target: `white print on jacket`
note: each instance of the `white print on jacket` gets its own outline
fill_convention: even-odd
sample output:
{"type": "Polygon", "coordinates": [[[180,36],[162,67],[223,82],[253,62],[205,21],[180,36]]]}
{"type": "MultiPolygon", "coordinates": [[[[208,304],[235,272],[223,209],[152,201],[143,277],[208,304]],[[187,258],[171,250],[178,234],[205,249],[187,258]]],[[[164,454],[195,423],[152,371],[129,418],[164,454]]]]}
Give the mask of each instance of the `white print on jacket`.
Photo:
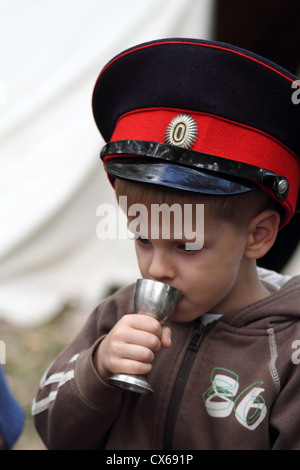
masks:
{"type": "Polygon", "coordinates": [[[44,398],[36,402],[35,398],[33,401],[31,410],[32,416],[34,416],[45,411],[50,407],[51,403],[55,401],[57,396],[58,390],[65,384],[70,381],[74,379],[75,375],[74,368],[79,354],[75,354],[69,362],[69,365],[73,366],[73,368],[65,372],[61,372],[55,373],[51,375],[47,378],[48,371],[52,364],[48,368],[44,374],[40,382],[40,388],[41,390],[48,387],[49,385],[53,385],[57,388],[49,392],[49,394],[44,398]]]}
{"type": "Polygon", "coordinates": [[[259,387],[264,383],[261,381],[253,383],[237,395],[239,388],[239,377],[233,372],[224,368],[214,368],[211,374],[211,382],[212,386],[203,393],[203,398],[206,410],[209,415],[216,418],[226,418],[233,412],[237,420],[244,427],[252,431],[256,429],[266,416],[267,410],[264,399],[261,394],[266,389],[259,387]]]}

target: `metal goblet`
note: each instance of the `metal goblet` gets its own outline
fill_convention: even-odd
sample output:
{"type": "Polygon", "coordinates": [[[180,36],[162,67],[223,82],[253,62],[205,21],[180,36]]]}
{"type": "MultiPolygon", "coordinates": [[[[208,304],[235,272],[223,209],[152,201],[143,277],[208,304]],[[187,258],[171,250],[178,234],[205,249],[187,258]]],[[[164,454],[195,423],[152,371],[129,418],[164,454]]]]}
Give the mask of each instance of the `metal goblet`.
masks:
{"type": "MultiPolygon", "coordinates": [[[[164,283],[147,279],[138,279],[136,283],[134,298],[134,306],[136,312],[142,311],[149,315],[152,315],[159,320],[161,324],[162,324],[172,316],[182,296],[182,292],[178,289],[174,287],[164,283]]],[[[128,390],[140,393],[153,393],[154,391],[144,376],[140,375],[114,374],[108,378],[108,382],[118,387],[128,390]]]]}

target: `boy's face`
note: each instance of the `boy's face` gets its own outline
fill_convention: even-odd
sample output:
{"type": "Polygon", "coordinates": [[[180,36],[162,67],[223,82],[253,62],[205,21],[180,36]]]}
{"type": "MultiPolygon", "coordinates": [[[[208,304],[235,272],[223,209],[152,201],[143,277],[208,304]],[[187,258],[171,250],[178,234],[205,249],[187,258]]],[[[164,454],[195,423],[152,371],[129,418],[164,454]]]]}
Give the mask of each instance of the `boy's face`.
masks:
{"type": "MultiPolygon", "coordinates": [[[[152,279],[169,284],[179,289],[183,292],[182,300],[172,318],[176,322],[189,322],[206,313],[212,313],[223,314],[239,305],[241,289],[239,277],[247,261],[244,256],[247,236],[247,231],[238,228],[228,222],[214,218],[205,213],[204,206],[204,245],[198,248],[197,243],[191,245],[190,236],[188,240],[184,235],[180,238],[174,237],[174,224],[171,223],[170,237],[166,238],[162,236],[161,221],[150,220],[150,204],[147,218],[145,214],[140,213],[138,230],[134,231],[137,237],[135,243],[139,267],[143,278],[152,279]],[[153,223],[157,225],[155,233],[160,236],[151,237],[151,227],[153,230],[153,223]]],[[[133,217],[128,217],[129,225],[132,229],[133,217]]],[[[192,217],[191,222],[193,226],[190,230],[195,230],[195,221],[192,217]]]]}

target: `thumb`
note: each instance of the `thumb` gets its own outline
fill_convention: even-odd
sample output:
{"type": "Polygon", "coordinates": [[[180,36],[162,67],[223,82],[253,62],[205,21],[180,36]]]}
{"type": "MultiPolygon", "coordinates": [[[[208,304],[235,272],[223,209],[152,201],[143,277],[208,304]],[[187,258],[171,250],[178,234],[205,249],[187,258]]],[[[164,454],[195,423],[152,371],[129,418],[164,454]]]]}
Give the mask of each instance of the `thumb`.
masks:
{"type": "Polygon", "coordinates": [[[161,345],[165,348],[169,348],[171,345],[171,338],[172,334],[171,333],[171,329],[168,327],[163,327],[162,330],[161,345]]]}

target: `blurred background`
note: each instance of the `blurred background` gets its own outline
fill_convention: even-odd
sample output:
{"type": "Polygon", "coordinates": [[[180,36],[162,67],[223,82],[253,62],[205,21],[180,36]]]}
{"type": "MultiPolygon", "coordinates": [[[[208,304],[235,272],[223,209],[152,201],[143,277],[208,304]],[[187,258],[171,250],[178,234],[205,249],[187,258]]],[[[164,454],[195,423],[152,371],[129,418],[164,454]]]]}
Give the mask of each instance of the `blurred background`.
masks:
{"type": "MultiPolygon", "coordinates": [[[[140,277],[131,240],[100,240],[96,234],[98,205],[105,203],[115,204],[114,195],[100,163],[99,152],[103,142],[94,123],[91,108],[91,97],[94,84],[101,69],[115,54],[138,43],[166,37],[190,37],[219,40],[243,47],[273,60],[299,76],[300,68],[300,0],[252,0],[248,2],[237,0],[31,0],[0,0],[0,111],[0,340],[6,343],[6,355],[4,368],[10,387],[27,413],[26,426],[14,449],[44,449],[33,427],[30,415],[31,403],[44,370],[64,346],[73,339],[97,303],[114,289],[140,277]]],[[[295,215],[290,227],[283,230],[270,254],[260,262],[261,266],[291,275],[300,274],[299,215],[295,215]]]]}

